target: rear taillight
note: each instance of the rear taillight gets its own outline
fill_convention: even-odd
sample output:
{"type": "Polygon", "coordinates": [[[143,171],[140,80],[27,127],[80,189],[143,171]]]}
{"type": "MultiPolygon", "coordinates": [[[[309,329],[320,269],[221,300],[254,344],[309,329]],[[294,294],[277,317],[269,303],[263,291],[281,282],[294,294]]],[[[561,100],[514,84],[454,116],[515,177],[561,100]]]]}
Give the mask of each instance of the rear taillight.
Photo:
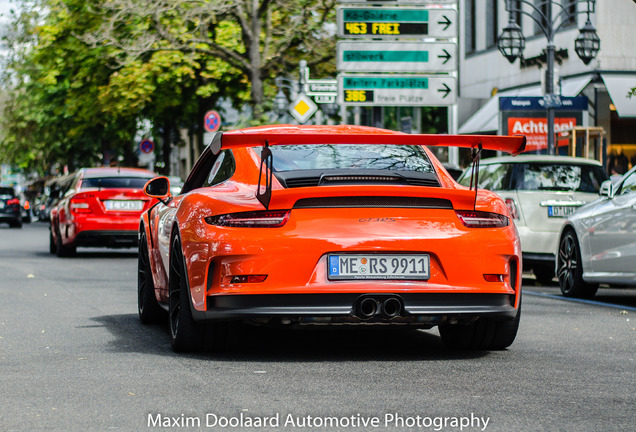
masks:
{"type": "Polygon", "coordinates": [[[30,209],[30,205],[29,201],[25,201],[24,206],[23,206],[25,210],[29,210],[30,209]]]}
{"type": "Polygon", "coordinates": [[[514,199],[509,198],[505,198],[505,203],[507,206],[511,216],[513,219],[518,220],[519,216],[516,204],[514,200],[514,199]]]}
{"type": "Polygon", "coordinates": [[[273,210],[269,211],[259,211],[235,213],[215,216],[204,218],[208,224],[226,227],[235,227],[256,228],[260,227],[267,228],[281,227],[285,225],[289,218],[290,210],[273,210]]]}
{"type": "Polygon", "coordinates": [[[509,226],[509,220],[506,216],[495,213],[476,211],[458,211],[456,213],[461,222],[467,227],[472,228],[499,228],[509,226]]]}
{"type": "Polygon", "coordinates": [[[6,204],[10,206],[11,205],[19,205],[20,203],[19,199],[15,198],[7,201],[6,204]]]}
{"type": "Polygon", "coordinates": [[[90,213],[91,211],[89,203],[86,200],[78,198],[72,198],[70,201],[70,209],[72,213],[90,213]]]}

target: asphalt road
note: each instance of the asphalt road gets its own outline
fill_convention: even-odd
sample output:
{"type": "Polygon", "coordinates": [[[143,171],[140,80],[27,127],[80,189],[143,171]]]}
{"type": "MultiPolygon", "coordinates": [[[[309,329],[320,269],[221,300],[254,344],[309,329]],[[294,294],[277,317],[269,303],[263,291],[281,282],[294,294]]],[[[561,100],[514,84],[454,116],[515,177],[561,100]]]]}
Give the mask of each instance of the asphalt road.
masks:
{"type": "Polygon", "coordinates": [[[453,353],[443,347],[436,331],[288,331],[255,328],[244,332],[239,345],[233,352],[220,355],[177,355],[171,351],[166,326],[144,326],[138,321],[136,306],[136,250],[79,249],[78,257],[61,259],[48,253],[48,228],[39,222],[19,230],[0,225],[0,431],[204,430],[293,431],[477,430],[500,431],[635,431],[636,423],[636,290],[602,289],[592,304],[562,300],[557,287],[536,287],[530,279],[525,280],[524,310],[517,340],[506,352],[453,353]]]}

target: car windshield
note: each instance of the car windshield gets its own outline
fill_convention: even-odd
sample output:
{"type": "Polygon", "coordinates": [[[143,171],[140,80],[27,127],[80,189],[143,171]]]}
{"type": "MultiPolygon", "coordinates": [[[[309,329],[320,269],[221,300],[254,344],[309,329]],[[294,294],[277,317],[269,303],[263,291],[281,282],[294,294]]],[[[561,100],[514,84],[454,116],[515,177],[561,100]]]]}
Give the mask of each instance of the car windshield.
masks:
{"type": "Polygon", "coordinates": [[[142,189],[144,186],[152,177],[97,177],[93,178],[84,178],[81,187],[82,189],[101,188],[113,188],[136,189],[142,189]]]}
{"type": "Polygon", "coordinates": [[[382,170],[413,171],[423,173],[433,173],[434,169],[424,150],[418,146],[386,145],[306,145],[274,146],[270,147],[273,154],[273,164],[274,170],[280,172],[302,170],[360,169],[367,170],[382,170]]]}

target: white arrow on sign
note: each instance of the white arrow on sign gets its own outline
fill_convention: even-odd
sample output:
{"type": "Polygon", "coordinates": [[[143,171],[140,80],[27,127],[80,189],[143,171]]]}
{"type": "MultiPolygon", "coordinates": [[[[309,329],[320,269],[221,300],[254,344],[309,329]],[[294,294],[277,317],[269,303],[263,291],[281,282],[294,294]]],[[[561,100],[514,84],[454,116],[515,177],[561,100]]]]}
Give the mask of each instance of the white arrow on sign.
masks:
{"type": "Polygon", "coordinates": [[[342,105],[375,106],[449,106],[456,104],[457,92],[456,78],[448,76],[403,75],[379,74],[372,75],[350,74],[341,74],[338,78],[339,89],[338,98],[338,103],[342,105]]]}
{"type": "Polygon", "coordinates": [[[384,42],[349,41],[337,43],[337,69],[342,72],[415,72],[419,73],[434,72],[451,72],[457,70],[456,44],[448,42],[384,42]]]}

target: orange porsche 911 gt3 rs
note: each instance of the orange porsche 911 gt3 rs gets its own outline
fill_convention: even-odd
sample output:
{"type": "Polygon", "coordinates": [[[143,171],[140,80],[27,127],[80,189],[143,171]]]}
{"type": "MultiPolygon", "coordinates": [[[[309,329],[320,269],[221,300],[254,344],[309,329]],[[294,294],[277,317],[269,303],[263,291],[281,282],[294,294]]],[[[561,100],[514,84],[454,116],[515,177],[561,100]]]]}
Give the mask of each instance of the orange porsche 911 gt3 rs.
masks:
{"type": "Polygon", "coordinates": [[[492,192],[459,186],[426,146],[459,146],[471,148],[476,165],[482,148],[517,154],[525,147],[525,137],[414,135],[361,126],[282,126],[278,125],[218,133],[199,158],[177,198],[170,195],[168,178],[160,177],[146,183],[145,194],[162,202],[142,214],[139,234],[138,301],[140,320],[147,324],[168,317],[171,343],[176,351],[222,348],[234,323],[270,325],[373,324],[416,326],[424,329],[438,326],[443,342],[450,347],[465,349],[504,349],[514,341],[519,324],[521,301],[521,254],[518,236],[504,202],[492,192]]]}

